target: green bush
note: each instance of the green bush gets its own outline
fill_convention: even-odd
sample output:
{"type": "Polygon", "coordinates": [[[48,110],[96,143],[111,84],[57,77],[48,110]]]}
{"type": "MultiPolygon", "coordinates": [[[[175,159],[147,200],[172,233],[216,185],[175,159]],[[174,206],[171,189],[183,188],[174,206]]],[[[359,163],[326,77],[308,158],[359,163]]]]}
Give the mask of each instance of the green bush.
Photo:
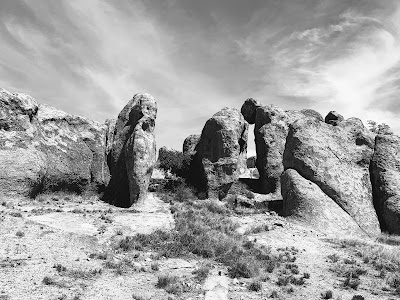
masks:
{"type": "Polygon", "coordinates": [[[175,175],[186,179],[188,175],[191,158],[189,154],[185,154],[179,151],[175,150],[170,150],[165,147],[159,149],[158,163],[159,161],[159,167],[165,171],[168,171],[175,175]]]}

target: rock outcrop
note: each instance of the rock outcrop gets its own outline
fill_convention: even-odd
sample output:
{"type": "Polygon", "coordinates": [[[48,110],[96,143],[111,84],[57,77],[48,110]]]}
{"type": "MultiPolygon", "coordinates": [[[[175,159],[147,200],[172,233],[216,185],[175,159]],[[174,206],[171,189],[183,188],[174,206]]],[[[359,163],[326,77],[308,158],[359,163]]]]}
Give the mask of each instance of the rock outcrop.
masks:
{"type": "Polygon", "coordinates": [[[108,141],[112,141],[112,146],[107,158],[109,165],[111,177],[110,182],[105,192],[104,199],[110,203],[122,207],[129,207],[133,204],[142,202],[146,198],[149,183],[154,165],[156,161],[156,146],[154,132],[155,122],[157,111],[157,106],[153,97],[149,94],[136,94],[123,109],[120,113],[116,122],[114,130],[110,129],[109,132],[113,132],[113,136],[108,137],[108,141]]]}
{"type": "Polygon", "coordinates": [[[400,234],[400,137],[387,135],[377,135],[375,141],[375,150],[371,165],[371,177],[375,207],[380,218],[382,229],[394,234],[400,234]]]}
{"type": "Polygon", "coordinates": [[[104,154],[105,140],[105,126],[81,117],[73,116],[46,105],[40,105],[31,97],[25,94],[12,93],[0,88],[0,163],[1,167],[0,184],[0,192],[4,195],[13,195],[34,196],[41,191],[50,190],[66,190],[81,192],[87,189],[93,189],[100,192],[108,182],[109,176],[104,154]]]}
{"type": "Polygon", "coordinates": [[[196,147],[200,139],[201,135],[197,134],[194,134],[189,136],[184,140],[183,147],[183,153],[185,154],[194,155],[196,151],[196,147]]]}
{"type": "Polygon", "coordinates": [[[344,117],[335,111],[330,111],[325,118],[325,123],[329,124],[333,126],[337,126],[340,122],[344,121],[344,117]]]}
{"type": "Polygon", "coordinates": [[[233,108],[224,108],[207,121],[204,127],[199,141],[196,147],[196,153],[193,158],[191,166],[191,174],[195,174],[197,178],[191,178],[191,181],[197,185],[198,189],[207,192],[209,197],[215,197],[224,198],[233,182],[237,180],[246,167],[247,147],[248,125],[239,111],[233,108]]]}
{"type": "Polygon", "coordinates": [[[336,126],[331,126],[311,118],[304,118],[298,120],[290,125],[284,155],[284,169],[294,169],[304,178],[316,184],[326,195],[332,199],[346,212],[353,218],[364,232],[372,235],[380,233],[379,223],[373,205],[371,184],[369,173],[369,166],[373,153],[374,142],[372,133],[366,129],[360,120],[354,118],[341,122],[336,126]]]}
{"type": "Polygon", "coordinates": [[[283,207],[282,215],[301,222],[326,234],[337,236],[347,236],[351,235],[360,236],[364,235],[364,233],[350,215],[345,212],[339,205],[322,191],[319,186],[304,178],[296,171],[292,169],[287,169],[282,176],[282,185],[283,207]]]}
{"type": "Polygon", "coordinates": [[[247,121],[251,124],[255,124],[254,130],[257,156],[256,160],[256,164],[259,174],[259,188],[261,192],[268,194],[275,194],[277,198],[281,198],[280,193],[280,177],[284,170],[283,163],[283,156],[289,125],[293,122],[298,119],[307,117],[314,118],[320,121],[323,117],[317,112],[310,109],[299,111],[285,111],[277,106],[273,105],[263,106],[254,99],[251,98],[246,100],[241,109],[241,111],[247,121]]]}

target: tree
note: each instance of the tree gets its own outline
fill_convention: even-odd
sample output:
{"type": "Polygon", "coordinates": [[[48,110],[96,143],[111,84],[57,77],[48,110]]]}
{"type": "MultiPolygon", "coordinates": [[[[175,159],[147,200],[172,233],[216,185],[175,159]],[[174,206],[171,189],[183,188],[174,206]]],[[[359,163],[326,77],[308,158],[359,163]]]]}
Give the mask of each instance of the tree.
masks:
{"type": "Polygon", "coordinates": [[[189,154],[185,154],[179,151],[175,150],[170,150],[165,147],[159,148],[159,154],[158,159],[159,163],[159,167],[165,171],[168,171],[175,175],[179,177],[186,178],[188,174],[191,158],[189,154]]]}
{"type": "Polygon", "coordinates": [[[372,120],[368,120],[367,122],[368,124],[369,130],[374,133],[384,135],[393,135],[393,131],[391,130],[390,126],[384,123],[379,124],[376,122],[372,120]]]}

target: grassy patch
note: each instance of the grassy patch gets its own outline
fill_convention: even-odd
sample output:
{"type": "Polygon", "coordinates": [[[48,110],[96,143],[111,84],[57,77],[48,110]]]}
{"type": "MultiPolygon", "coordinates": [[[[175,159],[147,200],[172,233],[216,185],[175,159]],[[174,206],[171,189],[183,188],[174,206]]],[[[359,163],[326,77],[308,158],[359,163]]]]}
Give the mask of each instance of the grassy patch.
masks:
{"type": "Polygon", "coordinates": [[[253,242],[249,242],[246,238],[236,233],[237,224],[233,223],[229,217],[229,213],[225,207],[216,206],[208,201],[197,201],[199,202],[183,203],[175,206],[176,208],[174,215],[175,221],[175,230],[171,232],[166,232],[159,230],[149,235],[139,234],[133,236],[123,237],[116,246],[116,249],[122,251],[134,251],[155,250],[161,255],[167,257],[174,257],[185,256],[189,254],[194,254],[204,258],[209,258],[228,266],[229,275],[232,277],[245,277],[247,278],[259,276],[260,272],[279,261],[286,262],[291,262],[295,261],[295,251],[288,249],[283,249],[283,253],[279,253],[279,256],[272,255],[269,248],[261,246],[256,246],[253,242]]]}

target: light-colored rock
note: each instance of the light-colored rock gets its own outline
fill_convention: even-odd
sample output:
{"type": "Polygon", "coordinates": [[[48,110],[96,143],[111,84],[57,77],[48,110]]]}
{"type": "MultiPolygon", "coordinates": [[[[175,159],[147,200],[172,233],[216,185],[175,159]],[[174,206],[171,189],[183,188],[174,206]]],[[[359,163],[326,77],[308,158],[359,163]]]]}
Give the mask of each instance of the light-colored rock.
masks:
{"type": "Polygon", "coordinates": [[[282,175],[282,185],[283,207],[282,215],[299,221],[326,234],[334,236],[347,236],[352,235],[361,237],[364,233],[357,224],[335,201],[330,198],[314,183],[304,178],[296,171],[292,169],[287,169],[282,175]]]}
{"type": "Polygon", "coordinates": [[[284,169],[294,169],[304,178],[318,185],[324,193],[332,199],[345,211],[349,214],[366,233],[373,235],[381,233],[379,224],[372,200],[372,192],[369,171],[369,166],[373,151],[373,136],[364,126],[360,120],[354,118],[341,122],[335,127],[311,118],[302,118],[291,124],[287,139],[284,157],[284,169]]]}
{"type": "Polygon", "coordinates": [[[203,286],[204,293],[205,295],[204,300],[228,300],[229,280],[229,278],[225,276],[212,275],[207,278],[203,286]]]}
{"type": "Polygon", "coordinates": [[[110,182],[105,192],[104,199],[112,204],[123,207],[130,207],[131,205],[145,200],[147,195],[147,191],[151,176],[156,160],[156,148],[154,132],[155,122],[157,111],[157,106],[153,97],[149,94],[137,94],[128,103],[119,114],[115,127],[111,151],[108,154],[107,161],[109,165],[111,176],[110,182]]]}
{"type": "Polygon", "coordinates": [[[192,182],[197,183],[199,189],[207,191],[209,197],[217,197],[221,198],[225,197],[232,183],[238,179],[240,174],[244,172],[246,168],[247,147],[248,125],[239,111],[233,108],[224,108],[207,121],[202,131],[201,137],[197,147],[197,151],[193,158],[191,174],[195,174],[198,178],[191,178],[192,182]]]}
{"type": "Polygon", "coordinates": [[[32,196],[44,190],[58,190],[62,189],[80,192],[90,188],[100,192],[108,182],[108,167],[106,166],[104,150],[105,144],[105,130],[104,126],[81,117],[73,116],[47,105],[40,105],[30,96],[18,93],[10,93],[1,88],[0,93],[0,163],[5,174],[0,179],[0,188],[5,193],[10,193],[28,196],[32,196]],[[11,158],[14,163],[9,163],[11,158]]]}
{"type": "Polygon", "coordinates": [[[381,224],[383,230],[393,234],[400,234],[400,137],[388,135],[377,135],[375,139],[375,149],[371,165],[371,177],[374,199],[375,207],[380,218],[381,224]]]}

